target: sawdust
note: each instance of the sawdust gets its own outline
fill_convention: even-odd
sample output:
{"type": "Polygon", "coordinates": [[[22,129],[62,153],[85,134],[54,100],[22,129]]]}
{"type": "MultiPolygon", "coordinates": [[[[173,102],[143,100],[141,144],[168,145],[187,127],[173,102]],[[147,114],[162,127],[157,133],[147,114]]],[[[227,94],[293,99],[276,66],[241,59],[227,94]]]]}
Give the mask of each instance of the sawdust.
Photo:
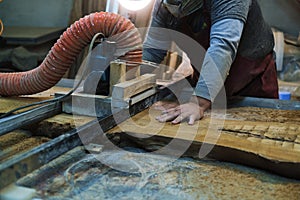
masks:
{"type": "MultiPolygon", "coordinates": [[[[16,108],[23,106],[28,105],[34,102],[37,102],[43,100],[43,99],[32,98],[28,97],[27,98],[23,97],[7,97],[5,98],[0,98],[0,111],[1,113],[5,113],[10,111],[16,108]]],[[[32,107],[20,110],[15,113],[19,113],[35,107],[38,107],[36,106],[32,106],[32,107]]]]}
{"type": "Polygon", "coordinates": [[[63,113],[61,114],[60,114],[44,120],[36,124],[32,125],[26,127],[26,129],[30,130],[31,133],[36,136],[43,136],[51,138],[54,138],[66,133],[67,132],[79,126],[83,125],[95,119],[91,117],[81,116],[77,116],[63,113]]]}
{"type": "MultiPolygon", "coordinates": [[[[76,163],[71,165],[64,173],[60,172],[54,176],[44,180],[34,187],[37,191],[37,198],[48,199],[80,198],[85,199],[171,199],[175,200],[184,199],[285,199],[297,200],[300,195],[300,182],[295,180],[288,179],[276,176],[254,169],[237,165],[209,160],[178,159],[172,163],[164,156],[144,154],[138,154],[130,155],[130,161],[126,152],[113,152],[108,151],[98,155],[108,162],[114,161],[116,165],[126,167],[123,169],[135,169],[129,172],[116,170],[91,157],[87,157],[76,163]]],[[[57,173],[57,169],[53,169],[57,173]]]]}
{"type": "Polygon", "coordinates": [[[14,155],[24,152],[25,152],[38,146],[49,141],[50,139],[46,137],[42,137],[38,136],[32,137],[30,133],[30,132],[22,130],[17,130],[15,131],[7,134],[0,137],[0,161],[3,161],[14,155]]]}
{"type": "Polygon", "coordinates": [[[226,110],[226,119],[239,120],[255,121],[268,122],[289,123],[300,124],[300,111],[298,110],[280,110],[264,108],[250,107],[241,107],[237,108],[231,108],[226,110]]]}
{"type": "Polygon", "coordinates": [[[33,135],[38,136],[43,136],[51,138],[55,138],[73,129],[74,129],[75,126],[73,124],[69,123],[65,123],[65,124],[54,122],[47,121],[43,121],[29,128],[33,135]]]}
{"type": "Polygon", "coordinates": [[[15,145],[14,147],[17,151],[18,153],[23,152],[38,146],[49,141],[51,139],[44,137],[30,137],[32,138],[28,138],[24,140],[20,143],[15,145]]]}
{"type": "Polygon", "coordinates": [[[1,151],[9,147],[26,139],[30,137],[31,136],[30,132],[21,130],[17,130],[12,132],[11,132],[0,137],[0,149],[1,151]]]}

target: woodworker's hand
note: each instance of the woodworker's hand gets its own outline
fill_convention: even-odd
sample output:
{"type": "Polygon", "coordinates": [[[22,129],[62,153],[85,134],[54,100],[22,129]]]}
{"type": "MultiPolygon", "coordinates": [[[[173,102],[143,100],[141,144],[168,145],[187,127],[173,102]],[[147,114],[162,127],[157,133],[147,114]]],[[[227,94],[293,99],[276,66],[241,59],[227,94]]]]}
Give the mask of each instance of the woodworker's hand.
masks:
{"type": "Polygon", "coordinates": [[[189,103],[178,105],[175,107],[170,108],[162,111],[162,114],[159,116],[155,118],[160,122],[172,121],[173,124],[177,124],[183,121],[187,120],[189,125],[193,125],[196,120],[199,120],[203,118],[205,110],[206,111],[211,106],[211,102],[210,101],[203,98],[194,96],[189,103]]]}

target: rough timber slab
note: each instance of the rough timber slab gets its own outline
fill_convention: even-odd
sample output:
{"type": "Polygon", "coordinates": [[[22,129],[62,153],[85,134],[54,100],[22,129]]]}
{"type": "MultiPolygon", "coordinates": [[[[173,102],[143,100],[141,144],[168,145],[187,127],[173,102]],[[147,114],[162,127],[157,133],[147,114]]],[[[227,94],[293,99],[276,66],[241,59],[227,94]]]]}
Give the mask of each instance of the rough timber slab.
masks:
{"type": "MultiPolygon", "coordinates": [[[[226,120],[223,122],[218,115],[212,116],[213,121],[208,114],[203,119],[193,126],[187,125],[187,123],[183,123],[176,125],[169,123],[160,123],[155,120],[155,116],[160,115],[159,111],[152,109],[139,113],[128,120],[108,132],[110,133],[123,132],[132,133],[136,135],[149,135],[171,139],[176,138],[186,140],[193,140],[194,142],[201,143],[215,144],[215,148],[220,148],[230,151],[235,151],[242,152],[253,155],[259,159],[261,159],[276,163],[296,164],[298,168],[292,173],[300,179],[300,111],[292,110],[287,111],[262,108],[245,107],[227,109],[226,120]],[[205,137],[210,125],[221,133],[217,139],[205,137]]],[[[257,162],[249,159],[245,164],[251,165],[251,162],[257,162]]],[[[222,159],[222,156],[217,155],[218,159],[222,159]]],[[[238,157],[237,159],[232,161],[239,162],[238,157]]],[[[152,138],[155,142],[155,137],[152,138]]]]}

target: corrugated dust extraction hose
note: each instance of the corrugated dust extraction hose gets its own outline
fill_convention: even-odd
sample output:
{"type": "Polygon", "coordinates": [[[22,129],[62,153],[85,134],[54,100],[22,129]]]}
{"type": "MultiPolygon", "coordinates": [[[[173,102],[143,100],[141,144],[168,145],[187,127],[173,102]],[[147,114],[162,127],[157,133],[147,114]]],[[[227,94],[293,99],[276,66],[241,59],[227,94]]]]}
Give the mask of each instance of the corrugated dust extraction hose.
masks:
{"type": "Polygon", "coordinates": [[[128,49],[128,52],[124,55],[122,55],[122,59],[130,61],[141,62],[142,58],[142,54],[141,45],[142,41],[139,33],[137,29],[131,21],[117,14],[106,12],[97,12],[84,17],[80,19],[73,24],[64,32],[51,49],[41,65],[34,69],[26,72],[4,73],[0,73],[0,96],[6,96],[29,95],[44,91],[54,86],[64,75],[79,54],[90,42],[95,34],[102,32],[106,38],[110,38],[110,41],[115,41],[117,45],[117,49],[128,49]]]}

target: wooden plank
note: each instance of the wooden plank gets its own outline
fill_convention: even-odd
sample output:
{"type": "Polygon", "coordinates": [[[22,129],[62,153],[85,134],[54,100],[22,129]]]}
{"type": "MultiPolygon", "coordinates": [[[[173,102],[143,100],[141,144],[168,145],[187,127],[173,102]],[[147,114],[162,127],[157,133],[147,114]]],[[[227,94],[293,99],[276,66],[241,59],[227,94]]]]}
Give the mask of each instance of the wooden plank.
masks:
{"type": "MultiPolygon", "coordinates": [[[[191,126],[184,122],[175,126],[169,122],[165,123],[160,123],[154,119],[161,112],[153,109],[147,110],[134,116],[128,120],[108,131],[108,133],[119,133],[121,132],[133,134],[141,137],[142,135],[155,136],[153,140],[158,137],[185,140],[201,143],[213,144],[217,148],[223,148],[223,152],[232,150],[252,155],[257,159],[264,159],[271,163],[269,166],[260,165],[261,168],[273,166],[274,168],[281,163],[300,166],[300,115],[299,111],[293,110],[287,110],[278,112],[278,110],[261,108],[254,108],[253,112],[249,112],[253,108],[238,108],[228,109],[225,122],[216,116],[212,116],[213,122],[208,114],[200,121],[193,126],[191,126]],[[208,139],[206,134],[212,127],[220,132],[219,138],[208,139]],[[251,115],[256,113],[256,115],[251,115]]],[[[296,174],[297,178],[300,178],[300,171],[295,170],[290,172],[296,174]]],[[[245,163],[252,166],[251,162],[258,163],[255,161],[249,160],[245,163]]],[[[231,156],[234,162],[240,161],[231,156]]],[[[280,173],[287,173],[285,172],[277,172],[280,173]]]]}
{"type": "MultiPolygon", "coordinates": [[[[95,95],[78,92],[72,94],[72,98],[69,99],[63,102],[63,106],[62,111],[66,113],[78,115],[93,116],[103,117],[111,114],[111,98],[107,96],[99,95],[95,95]]],[[[61,96],[65,94],[64,92],[58,92],[57,91],[56,96],[61,96]]]]}
{"type": "Polygon", "coordinates": [[[145,74],[143,75],[131,80],[123,82],[123,83],[116,84],[113,88],[112,98],[116,99],[120,99],[120,100],[124,99],[124,100],[129,98],[137,94],[155,86],[156,82],[156,75],[154,74],[145,74]]]}
{"type": "Polygon", "coordinates": [[[145,91],[130,98],[126,99],[118,99],[112,98],[111,105],[111,106],[115,111],[120,109],[124,109],[134,105],[135,104],[144,100],[145,99],[149,98],[151,96],[155,96],[153,95],[157,94],[157,90],[154,88],[153,88],[145,91]]]}
{"type": "Polygon", "coordinates": [[[169,70],[172,72],[174,72],[178,66],[177,64],[177,60],[178,54],[177,52],[172,52],[171,54],[170,52],[169,66],[169,70]]]}
{"type": "Polygon", "coordinates": [[[110,95],[112,94],[113,86],[116,84],[126,81],[126,63],[122,62],[111,62],[110,65],[110,95]]]}

